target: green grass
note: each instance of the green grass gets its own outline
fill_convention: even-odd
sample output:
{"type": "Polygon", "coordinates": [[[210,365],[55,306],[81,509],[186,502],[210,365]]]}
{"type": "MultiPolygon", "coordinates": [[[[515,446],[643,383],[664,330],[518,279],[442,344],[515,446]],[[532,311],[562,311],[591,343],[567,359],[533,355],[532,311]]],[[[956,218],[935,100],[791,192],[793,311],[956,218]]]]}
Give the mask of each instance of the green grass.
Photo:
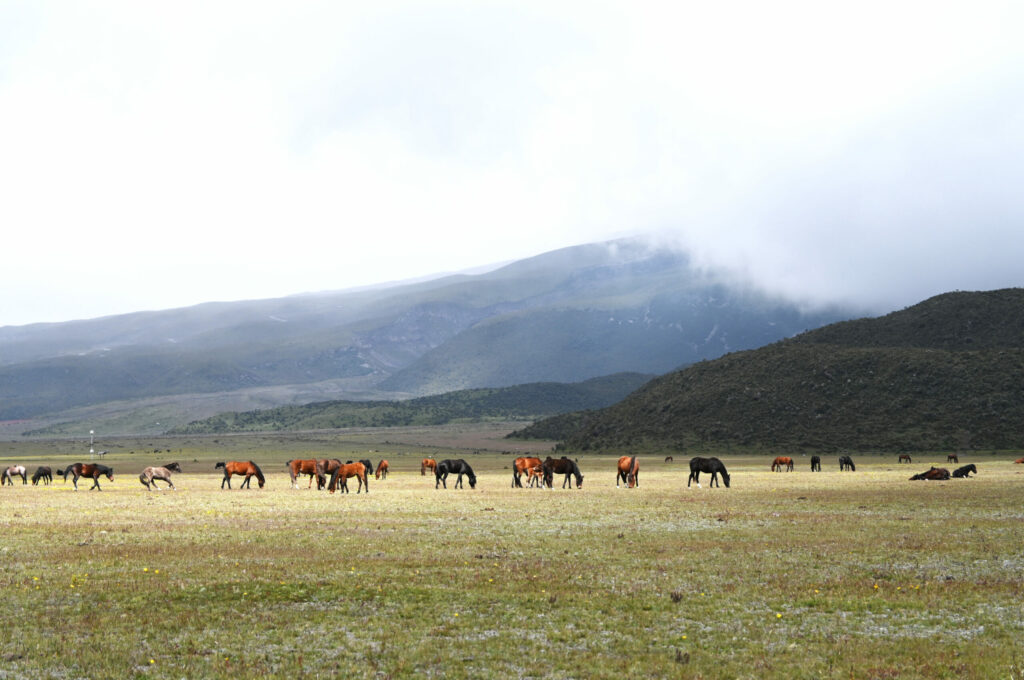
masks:
{"type": "MultiPolygon", "coordinates": [[[[509,489],[511,454],[459,452],[452,437],[489,439],[491,432],[420,430],[368,435],[206,439],[123,442],[108,457],[116,476],[101,492],[72,492],[69,485],[4,487],[0,492],[0,586],[0,677],[423,677],[973,678],[1022,677],[1024,655],[1016,651],[1024,624],[1020,543],[1022,468],[1002,456],[971,456],[981,472],[977,479],[932,483],[906,481],[909,475],[944,459],[936,455],[899,467],[893,457],[857,457],[858,473],[839,473],[830,456],[824,473],[811,474],[802,457],[795,473],[770,473],[768,456],[723,457],[733,475],[732,489],[686,488],[687,464],[641,456],[640,489],[615,489],[612,458],[582,456],[583,491],[509,489]],[[282,462],[301,453],[362,456],[387,457],[395,473],[386,481],[371,480],[371,494],[334,495],[290,488],[282,462]],[[417,471],[425,453],[468,458],[481,477],[476,491],[434,490],[434,482],[417,471]],[[242,457],[258,460],[269,480],[263,491],[222,491],[212,461],[242,457]],[[177,458],[187,473],[174,476],[179,492],[146,493],[135,477],[142,466],[177,458]],[[167,443],[173,454],[151,452],[167,443]]],[[[59,443],[5,445],[5,461],[66,463],[59,443]]]]}

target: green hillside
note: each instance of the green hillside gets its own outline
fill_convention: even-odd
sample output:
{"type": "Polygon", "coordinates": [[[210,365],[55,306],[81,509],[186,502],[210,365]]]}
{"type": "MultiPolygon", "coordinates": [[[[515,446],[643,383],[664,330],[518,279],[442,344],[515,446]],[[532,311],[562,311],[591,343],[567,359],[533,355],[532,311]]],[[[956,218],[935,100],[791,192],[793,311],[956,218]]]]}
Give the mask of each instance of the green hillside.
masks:
{"type": "Polygon", "coordinates": [[[949,293],[884,317],[839,323],[752,351],[735,353],[662,376],[616,405],[594,413],[543,421],[515,435],[552,437],[559,434],[566,447],[581,450],[633,448],[701,449],[707,447],[763,447],[780,450],[904,450],[1024,447],[1024,289],[1011,289],[979,293],[949,293]]]}
{"type": "Polygon", "coordinates": [[[202,434],[263,431],[330,429],[336,428],[423,425],[437,425],[459,421],[472,421],[492,418],[509,419],[524,419],[577,410],[598,408],[615,403],[647,382],[653,376],[623,373],[590,380],[575,384],[537,383],[505,388],[473,389],[402,401],[331,401],[253,411],[224,413],[171,430],[168,434],[202,434]]]}

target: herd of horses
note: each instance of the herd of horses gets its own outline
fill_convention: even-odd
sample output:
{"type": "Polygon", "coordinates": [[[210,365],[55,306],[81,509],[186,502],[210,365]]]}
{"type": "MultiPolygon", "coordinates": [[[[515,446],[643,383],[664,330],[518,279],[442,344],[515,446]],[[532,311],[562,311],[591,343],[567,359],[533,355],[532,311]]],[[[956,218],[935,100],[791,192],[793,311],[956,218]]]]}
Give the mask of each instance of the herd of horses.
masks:
{"type": "MultiPolygon", "coordinates": [[[[316,481],[318,490],[349,492],[347,480],[355,477],[358,484],[356,493],[369,492],[368,478],[372,474],[379,480],[387,479],[389,468],[388,460],[381,460],[375,469],[370,460],[348,461],[343,463],[338,459],[293,459],[285,464],[290,477],[292,488],[299,489],[298,480],[303,475],[309,475],[308,489],[316,481]]],[[[549,455],[545,460],[535,457],[517,457],[512,466],[512,488],[522,488],[525,475],[528,487],[554,489],[554,475],[564,475],[562,488],[582,488],[583,476],[576,461],[565,456],[555,459],[549,455]]],[[[429,470],[435,477],[435,488],[447,488],[446,480],[451,474],[456,476],[455,489],[464,488],[463,478],[468,479],[471,490],[476,488],[477,478],[470,465],[464,459],[447,459],[439,462],[425,457],[421,462],[420,473],[425,476],[429,470]]],[[[260,467],[253,461],[216,462],[215,469],[223,469],[221,488],[232,489],[231,476],[245,477],[238,488],[251,488],[251,481],[254,476],[260,489],[264,487],[266,479],[260,467]]],[[[722,462],[716,457],[695,457],[690,460],[690,473],[686,487],[694,483],[700,488],[700,473],[711,474],[710,486],[719,486],[719,475],[726,487],[730,487],[730,476],[722,462]]],[[[55,472],[65,480],[70,476],[77,492],[79,479],[93,479],[92,489],[101,490],[100,477],[113,481],[113,468],[95,463],[75,463],[55,472]]],[[[146,467],[139,476],[140,483],[148,490],[160,491],[156,481],[166,482],[168,489],[176,490],[170,474],[183,472],[181,466],[174,461],[163,466],[146,467]]],[[[639,488],[639,461],[635,455],[619,457],[616,469],[616,487],[639,488]]],[[[977,475],[977,468],[973,463],[953,470],[931,466],[929,470],[912,476],[909,480],[946,480],[977,475]]],[[[27,469],[21,465],[11,465],[0,473],[0,485],[14,485],[14,477],[21,477],[23,485],[28,483],[27,469]]],[[[31,478],[32,484],[51,484],[55,473],[49,466],[39,466],[31,478]]],[[[792,457],[778,456],[771,463],[772,472],[793,471],[795,464],[792,457]]],[[[839,456],[840,471],[856,471],[850,455],[839,456]]],[[[810,459],[812,471],[821,471],[821,457],[813,454],[810,459]]],[[[913,463],[910,454],[899,454],[897,463],[913,463]]],[[[959,463],[957,454],[949,454],[946,461],[959,463]]],[[[1013,462],[1024,465],[1024,457],[1013,462]]],[[[664,462],[670,463],[674,460],[670,455],[664,462]]]]}

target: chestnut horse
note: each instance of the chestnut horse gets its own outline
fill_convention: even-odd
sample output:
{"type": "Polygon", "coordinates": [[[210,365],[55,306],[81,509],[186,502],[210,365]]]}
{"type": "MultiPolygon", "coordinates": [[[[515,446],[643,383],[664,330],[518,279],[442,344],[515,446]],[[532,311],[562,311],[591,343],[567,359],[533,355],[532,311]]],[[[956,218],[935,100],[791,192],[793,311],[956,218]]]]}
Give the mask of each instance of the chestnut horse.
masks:
{"type": "Polygon", "coordinates": [[[947,462],[957,463],[958,464],[959,462],[957,454],[953,453],[947,455],[947,462]]]}
{"type": "Polygon", "coordinates": [[[378,465],[375,474],[375,479],[386,479],[388,474],[389,468],[389,464],[386,459],[382,459],[378,465]]]}
{"type": "Polygon", "coordinates": [[[292,488],[298,489],[297,477],[302,474],[309,474],[309,483],[307,488],[311,488],[312,482],[315,477],[318,484],[318,489],[322,489],[325,482],[325,474],[320,462],[315,459],[294,459],[286,462],[290,476],[292,488]]]}
{"type": "Polygon", "coordinates": [[[939,468],[931,467],[929,471],[912,476],[909,480],[938,480],[940,481],[949,480],[951,476],[948,470],[944,468],[939,468]]]}
{"type": "Polygon", "coordinates": [[[616,487],[619,488],[620,481],[626,484],[627,488],[633,488],[638,486],[638,475],[639,465],[635,456],[623,456],[619,458],[617,468],[616,487]]]}
{"type": "Polygon", "coordinates": [[[32,477],[32,484],[36,486],[41,479],[45,484],[48,484],[52,482],[53,476],[51,468],[47,466],[39,466],[32,477]]]}
{"type": "Polygon", "coordinates": [[[425,476],[428,469],[432,473],[436,472],[437,461],[433,459],[429,458],[423,458],[421,464],[421,476],[425,476]]]}
{"type": "Polygon", "coordinates": [[[161,467],[147,467],[139,476],[140,481],[146,488],[148,492],[151,489],[161,491],[154,481],[159,480],[167,482],[169,486],[172,490],[177,490],[171,480],[171,472],[181,472],[181,468],[177,461],[161,467]]]}
{"type": "Polygon", "coordinates": [[[341,490],[345,493],[350,493],[347,484],[347,478],[352,477],[357,477],[359,481],[359,485],[356,493],[360,493],[365,484],[367,493],[369,492],[368,481],[368,467],[362,462],[349,462],[339,465],[332,474],[328,488],[329,492],[333,494],[337,488],[338,480],[341,479],[341,490]]]}
{"type": "Polygon", "coordinates": [[[23,479],[23,484],[27,484],[27,479],[26,468],[21,465],[12,465],[5,469],[0,478],[0,485],[5,483],[13,486],[13,476],[19,476],[23,479]]]}
{"type": "Polygon", "coordinates": [[[1024,464],[1024,457],[1023,457],[1014,461],[1015,464],[1024,464]]]}
{"type": "Polygon", "coordinates": [[[528,482],[527,486],[531,488],[535,487],[540,488],[544,488],[544,480],[543,465],[538,465],[534,467],[527,469],[526,474],[527,474],[528,482]]]}
{"type": "Polygon", "coordinates": [[[513,471],[512,488],[522,488],[521,477],[523,474],[527,474],[528,480],[532,481],[533,477],[532,469],[542,464],[541,459],[534,457],[519,457],[514,460],[513,467],[513,471]]]}
{"type": "Polygon", "coordinates": [[[265,478],[258,465],[251,461],[216,462],[215,469],[224,469],[224,475],[221,488],[223,489],[226,483],[228,489],[232,489],[230,479],[232,475],[244,475],[245,478],[238,488],[251,488],[251,477],[257,476],[259,488],[263,488],[265,483],[265,478]]]}
{"type": "Polygon", "coordinates": [[[899,454],[898,459],[898,463],[912,463],[912,457],[908,454],[899,454]]]}
{"type": "Polygon", "coordinates": [[[75,491],[78,491],[77,482],[80,477],[90,478],[94,480],[94,483],[90,490],[94,489],[101,490],[99,483],[100,476],[106,476],[111,482],[113,479],[113,472],[112,468],[100,464],[84,463],[76,463],[69,466],[60,473],[66,482],[67,475],[72,474],[75,491]]]}
{"type": "Polygon", "coordinates": [[[785,468],[786,471],[794,471],[794,463],[791,457],[780,456],[775,458],[771,466],[771,471],[781,471],[785,468]]]}

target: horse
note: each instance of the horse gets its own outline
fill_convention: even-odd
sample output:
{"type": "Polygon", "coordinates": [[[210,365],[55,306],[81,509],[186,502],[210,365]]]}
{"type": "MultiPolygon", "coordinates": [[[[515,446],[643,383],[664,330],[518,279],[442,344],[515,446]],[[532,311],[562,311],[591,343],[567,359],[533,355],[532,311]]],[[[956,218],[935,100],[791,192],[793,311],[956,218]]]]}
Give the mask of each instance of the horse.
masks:
{"type": "Polygon", "coordinates": [[[368,481],[368,472],[373,469],[361,461],[357,462],[348,461],[348,462],[340,465],[333,471],[328,488],[329,492],[333,494],[337,488],[339,477],[341,481],[341,491],[348,494],[347,479],[351,477],[357,477],[359,484],[357,489],[357,493],[361,492],[364,485],[368,494],[369,490],[368,481]]]}
{"type": "Polygon", "coordinates": [[[41,479],[46,484],[51,484],[53,477],[51,468],[47,466],[39,466],[32,477],[32,484],[36,486],[41,479]]]}
{"type": "Polygon", "coordinates": [[[530,471],[534,468],[542,464],[541,458],[532,457],[517,457],[513,463],[513,471],[512,488],[522,488],[521,476],[527,473],[528,479],[532,481],[533,477],[530,471]]]}
{"type": "Polygon", "coordinates": [[[375,479],[386,479],[388,474],[389,468],[389,464],[386,459],[382,459],[378,465],[375,474],[375,479]]]}
{"type": "Polygon", "coordinates": [[[904,463],[908,463],[908,464],[912,463],[912,457],[908,454],[899,454],[898,459],[898,464],[904,463]]]}
{"type": "Polygon", "coordinates": [[[155,483],[157,479],[167,482],[172,491],[177,489],[171,480],[171,472],[181,472],[181,466],[176,462],[164,466],[160,467],[153,466],[145,468],[139,476],[140,482],[146,487],[147,491],[151,490],[162,491],[155,483]]]}
{"type": "Polygon", "coordinates": [[[1014,461],[1015,464],[1024,464],[1024,457],[1023,457],[1014,461]]]}
{"type": "Polygon", "coordinates": [[[73,474],[73,481],[76,491],[78,490],[77,483],[80,477],[90,478],[94,480],[94,484],[90,489],[102,490],[99,484],[99,480],[100,476],[106,476],[108,480],[113,481],[113,471],[110,467],[98,464],[88,463],[77,463],[68,466],[65,470],[59,472],[65,481],[69,474],[73,474]]]}
{"type": "Polygon", "coordinates": [[[695,457],[690,460],[690,474],[688,480],[687,486],[690,486],[691,481],[697,483],[698,488],[702,488],[699,481],[699,474],[703,472],[711,474],[711,482],[708,487],[718,486],[718,474],[720,473],[727,489],[730,487],[730,476],[722,462],[717,457],[695,457]]]}
{"type": "Polygon", "coordinates": [[[425,476],[428,469],[433,473],[437,473],[436,472],[437,461],[433,459],[429,458],[423,458],[421,464],[421,476],[425,476]]]}
{"type": "Polygon", "coordinates": [[[849,470],[850,471],[855,471],[856,469],[851,457],[843,455],[839,457],[839,463],[841,471],[849,470]]]}
{"type": "Polygon", "coordinates": [[[464,474],[469,480],[471,489],[475,489],[477,479],[472,469],[466,461],[462,459],[448,459],[438,462],[435,470],[435,490],[440,483],[446,489],[446,479],[449,474],[457,474],[458,476],[453,488],[464,488],[463,479],[464,474]]]}
{"type": "Polygon", "coordinates": [[[638,475],[639,465],[635,456],[621,456],[618,461],[617,468],[616,487],[619,488],[620,481],[630,488],[638,487],[638,475]]]}
{"type": "Polygon", "coordinates": [[[302,474],[309,474],[309,483],[307,488],[311,488],[314,477],[318,485],[318,490],[323,488],[325,481],[324,471],[319,461],[315,459],[293,459],[286,462],[290,476],[292,488],[298,489],[297,477],[302,474]]]}
{"type": "Polygon", "coordinates": [[[791,457],[780,456],[775,458],[771,466],[771,471],[781,471],[785,468],[786,471],[793,471],[794,467],[794,463],[791,457]]]}
{"type": "Polygon", "coordinates": [[[329,478],[342,463],[338,458],[328,459],[324,459],[320,459],[318,462],[322,469],[325,476],[329,478]]]}
{"type": "Polygon", "coordinates": [[[534,467],[527,469],[528,485],[529,489],[535,486],[538,488],[544,488],[544,480],[543,465],[538,465],[534,467]]]}
{"type": "Polygon", "coordinates": [[[957,463],[958,465],[958,462],[959,464],[958,455],[954,453],[950,453],[947,457],[947,462],[957,463]]]}
{"type": "Polygon", "coordinates": [[[226,484],[228,489],[232,489],[230,479],[232,475],[244,475],[245,478],[238,488],[241,489],[247,487],[251,489],[251,477],[256,476],[258,480],[258,484],[259,488],[263,488],[265,483],[265,478],[261,470],[257,464],[251,461],[216,462],[215,469],[224,469],[224,475],[221,488],[226,484]]]}
{"type": "Polygon", "coordinates": [[[811,472],[817,471],[821,471],[821,461],[820,456],[816,455],[811,455],[811,472]]]}
{"type": "Polygon", "coordinates": [[[553,488],[553,474],[564,474],[564,479],[562,488],[565,489],[567,485],[572,489],[571,476],[575,476],[576,486],[577,490],[582,487],[583,477],[576,462],[564,456],[559,459],[554,459],[549,456],[542,464],[545,480],[548,488],[553,488]]]}
{"type": "Polygon", "coordinates": [[[915,475],[910,478],[911,481],[918,480],[938,480],[940,481],[949,480],[951,476],[948,470],[944,468],[939,468],[931,467],[928,471],[915,475]]]}
{"type": "Polygon", "coordinates": [[[19,476],[23,479],[23,484],[27,484],[27,479],[26,468],[21,465],[12,465],[5,469],[0,478],[0,484],[6,483],[13,486],[13,476],[19,476]]]}
{"type": "Polygon", "coordinates": [[[671,456],[666,456],[665,461],[663,462],[669,463],[674,461],[674,458],[671,456]]]}
{"type": "Polygon", "coordinates": [[[973,464],[968,464],[964,466],[957,469],[950,475],[954,478],[968,478],[972,471],[976,476],[977,472],[977,467],[973,464]]]}

